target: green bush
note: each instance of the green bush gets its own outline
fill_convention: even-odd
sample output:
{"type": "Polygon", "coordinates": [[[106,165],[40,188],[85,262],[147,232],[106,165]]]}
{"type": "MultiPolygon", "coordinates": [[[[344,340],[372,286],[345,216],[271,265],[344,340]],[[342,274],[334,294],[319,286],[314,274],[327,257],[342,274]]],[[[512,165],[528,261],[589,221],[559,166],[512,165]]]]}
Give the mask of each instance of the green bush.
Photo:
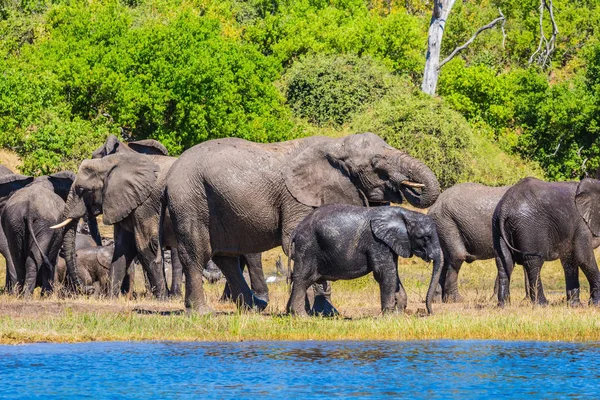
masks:
{"type": "Polygon", "coordinates": [[[71,135],[92,140],[94,146],[99,144],[108,131],[117,131],[122,127],[135,139],[152,137],[162,141],[173,155],[204,140],[233,136],[263,142],[285,140],[292,136],[291,116],[273,82],[279,78],[280,67],[274,60],[259,53],[253,46],[225,36],[218,21],[201,15],[193,6],[180,4],[173,10],[167,2],[141,4],[132,9],[115,0],[98,2],[77,1],[49,6],[43,26],[44,38],[22,46],[0,62],[0,74],[6,77],[0,84],[0,145],[16,148],[28,171],[50,171],[65,167],[64,159],[77,155],[80,149],[74,147],[80,138],[65,138],[71,135]],[[53,143],[60,144],[60,155],[49,156],[58,149],[53,143]]]}
{"type": "Polygon", "coordinates": [[[286,73],[282,81],[283,90],[288,104],[295,115],[320,126],[330,124],[339,126],[349,121],[352,113],[362,109],[367,105],[383,97],[392,88],[393,78],[386,68],[367,57],[360,58],[355,56],[333,56],[320,55],[304,57],[293,65],[286,73]]]}
{"type": "Polygon", "coordinates": [[[542,176],[540,169],[525,164],[507,155],[482,135],[473,133],[471,127],[461,115],[446,105],[441,100],[429,97],[419,92],[397,87],[394,93],[381,100],[364,113],[356,115],[351,124],[351,130],[358,132],[372,131],[385,139],[387,143],[425,162],[437,176],[442,187],[446,188],[460,182],[471,181],[497,186],[516,182],[520,178],[531,175],[542,176]]]}

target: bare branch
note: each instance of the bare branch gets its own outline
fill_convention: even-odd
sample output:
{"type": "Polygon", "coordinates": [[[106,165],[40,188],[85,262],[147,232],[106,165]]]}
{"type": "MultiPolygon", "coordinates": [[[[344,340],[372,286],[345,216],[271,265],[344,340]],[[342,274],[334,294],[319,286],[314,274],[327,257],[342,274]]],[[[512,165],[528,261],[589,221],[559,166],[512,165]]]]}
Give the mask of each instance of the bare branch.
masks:
{"type": "Polygon", "coordinates": [[[539,8],[540,12],[540,17],[539,21],[540,29],[540,40],[537,48],[528,61],[530,66],[534,61],[543,68],[545,68],[549,65],[550,58],[555,49],[556,38],[559,31],[554,17],[552,0],[540,0],[540,4],[539,8]],[[543,23],[544,9],[547,9],[549,13],[552,26],[552,33],[549,39],[544,35],[543,23]]]}
{"type": "Polygon", "coordinates": [[[454,49],[449,56],[442,61],[438,67],[438,71],[445,64],[455,57],[459,52],[467,48],[476,38],[479,34],[486,30],[494,27],[498,23],[502,22],[502,27],[504,27],[505,18],[501,11],[500,12],[501,16],[497,18],[488,24],[478,29],[474,35],[466,42],[462,45],[454,49]]]}
{"type": "MultiPolygon", "coordinates": [[[[503,34],[502,46],[503,50],[505,48],[506,36],[505,27],[506,19],[504,19],[502,22],[501,26],[502,36],[503,34]]],[[[498,10],[501,17],[504,18],[505,18],[503,13],[502,12],[500,8],[498,10]]]]}

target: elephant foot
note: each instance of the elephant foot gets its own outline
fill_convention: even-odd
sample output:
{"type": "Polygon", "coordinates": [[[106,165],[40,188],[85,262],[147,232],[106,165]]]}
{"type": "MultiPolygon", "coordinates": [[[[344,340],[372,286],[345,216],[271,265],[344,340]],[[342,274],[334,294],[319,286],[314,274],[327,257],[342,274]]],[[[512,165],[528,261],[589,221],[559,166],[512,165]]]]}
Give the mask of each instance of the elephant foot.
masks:
{"type": "Polygon", "coordinates": [[[255,292],[254,294],[255,298],[259,299],[260,300],[266,302],[264,303],[268,303],[270,299],[268,293],[257,293],[255,292]]]}
{"type": "Polygon", "coordinates": [[[180,289],[179,290],[171,291],[169,291],[169,295],[168,295],[170,299],[177,299],[182,298],[182,293],[180,289]]]}
{"type": "Polygon", "coordinates": [[[443,298],[443,302],[446,303],[460,303],[464,302],[464,297],[459,294],[460,293],[454,292],[453,293],[449,293],[444,295],[443,298]]]}
{"type": "Polygon", "coordinates": [[[312,315],[316,315],[326,317],[334,317],[339,315],[338,311],[324,295],[315,295],[313,306],[309,313],[312,315]]]}
{"type": "Polygon", "coordinates": [[[567,300],[567,304],[569,307],[573,307],[575,308],[580,307],[583,305],[580,300],[580,292],[579,288],[575,288],[577,289],[568,290],[566,300],[567,300]]]}
{"type": "Polygon", "coordinates": [[[600,298],[596,297],[591,297],[589,301],[589,305],[596,306],[594,307],[599,307],[600,305],[600,298]]]}

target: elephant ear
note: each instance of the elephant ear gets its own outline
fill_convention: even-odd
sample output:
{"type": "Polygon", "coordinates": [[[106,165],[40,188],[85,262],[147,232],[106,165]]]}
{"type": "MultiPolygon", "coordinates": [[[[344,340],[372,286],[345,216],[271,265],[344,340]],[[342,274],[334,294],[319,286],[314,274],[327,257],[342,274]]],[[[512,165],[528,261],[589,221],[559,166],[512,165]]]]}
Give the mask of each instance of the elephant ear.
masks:
{"type": "Polygon", "coordinates": [[[118,148],[121,144],[119,140],[116,136],[111,134],[107,139],[104,144],[97,149],[92,153],[92,159],[102,158],[108,155],[116,153],[118,148]]]}
{"type": "Polygon", "coordinates": [[[48,180],[52,185],[55,193],[59,196],[66,202],[70,189],[72,185],[75,180],[76,176],[73,172],[69,171],[62,171],[48,176],[48,180]]]}
{"type": "Polygon", "coordinates": [[[579,183],[575,198],[575,202],[577,210],[588,226],[594,236],[600,236],[600,181],[594,179],[586,178],[579,183]]]}
{"type": "Polygon", "coordinates": [[[151,139],[142,140],[126,143],[131,149],[139,153],[150,155],[158,155],[169,156],[168,151],[164,145],[158,141],[151,139]]]}
{"type": "Polygon", "coordinates": [[[406,225],[403,218],[399,215],[392,215],[388,212],[379,213],[371,219],[371,229],[375,237],[382,241],[394,251],[399,257],[408,258],[412,256],[410,241],[406,225]]]}
{"type": "Polygon", "coordinates": [[[286,187],[293,197],[301,203],[315,208],[327,204],[340,204],[365,205],[363,199],[364,197],[350,179],[347,168],[344,161],[348,156],[343,146],[343,142],[338,139],[322,138],[317,138],[310,145],[284,166],[282,172],[286,187]]]}
{"type": "Polygon", "coordinates": [[[146,157],[138,155],[121,155],[113,168],[109,171],[104,180],[103,197],[102,195],[103,220],[105,224],[112,225],[124,219],[150,196],[156,182],[159,166],[146,157]]]}
{"type": "Polygon", "coordinates": [[[96,258],[99,264],[103,267],[109,271],[112,263],[112,257],[113,253],[110,248],[104,247],[96,247],[94,249],[96,253],[96,258]]]}

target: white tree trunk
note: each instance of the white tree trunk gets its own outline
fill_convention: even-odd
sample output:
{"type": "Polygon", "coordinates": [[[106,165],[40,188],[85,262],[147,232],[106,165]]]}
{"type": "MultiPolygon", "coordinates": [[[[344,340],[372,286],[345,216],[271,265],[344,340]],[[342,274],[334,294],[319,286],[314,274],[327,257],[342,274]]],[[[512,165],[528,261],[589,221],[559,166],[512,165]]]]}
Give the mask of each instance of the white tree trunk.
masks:
{"type": "Polygon", "coordinates": [[[428,47],[422,85],[422,91],[431,95],[435,94],[439,74],[440,54],[441,46],[446,20],[456,0],[435,0],[433,10],[428,36],[428,47]]]}

